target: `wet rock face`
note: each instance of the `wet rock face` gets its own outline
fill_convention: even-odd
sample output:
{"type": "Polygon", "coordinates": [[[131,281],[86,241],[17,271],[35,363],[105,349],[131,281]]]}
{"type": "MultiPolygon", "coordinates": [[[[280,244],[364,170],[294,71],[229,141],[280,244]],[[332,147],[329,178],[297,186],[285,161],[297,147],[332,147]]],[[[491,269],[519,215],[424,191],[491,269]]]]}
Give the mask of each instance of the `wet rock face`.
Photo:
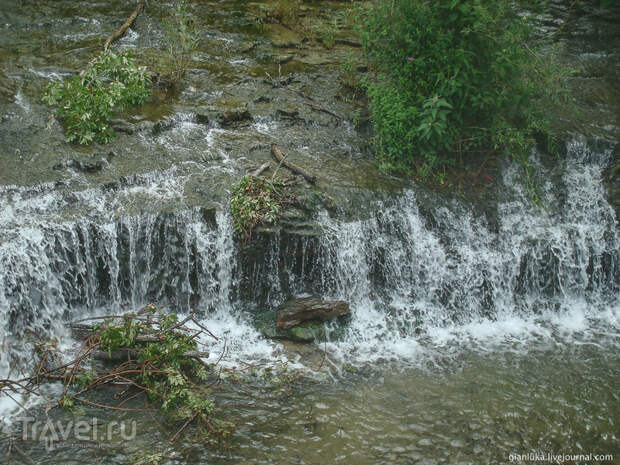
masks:
{"type": "Polygon", "coordinates": [[[606,185],[609,203],[614,207],[616,214],[616,221],[620,223],[620,143],[615,146],[612,158],[609,165],[603,174],[603,179],[606,185]]]}
{"type": "Polygon", "coordinates": [[[83,156],[79,158],[68,159],[53,166],[53,170],[74,170],[86,174],[99,172],[104,169],[115,155],[111,150],[107,155],[97,156],[83,156]]]}
{"type": "Polygon", "coordinates": [[[349,304],[342,301],[325,301],[315,297],[304,298],[287,301],[278,307],[276,315],[276,327],[283,329],[287,329],[298,325],[303,322],[311,320],[329,320],[336,317],[349,314],[349,304]]]}

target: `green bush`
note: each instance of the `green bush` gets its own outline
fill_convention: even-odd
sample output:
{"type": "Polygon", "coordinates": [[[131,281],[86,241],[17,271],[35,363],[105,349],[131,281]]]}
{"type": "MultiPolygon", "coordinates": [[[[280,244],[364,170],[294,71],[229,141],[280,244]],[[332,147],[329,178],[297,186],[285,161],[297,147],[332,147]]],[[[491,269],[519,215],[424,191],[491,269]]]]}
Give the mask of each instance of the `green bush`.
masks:
{"type": "Polygon", "coordinates": [[[88,144],[94,141],[104,143],[114,138],[114,131],[109,125],[109,120],[115,112],[131,105],[143,104],[149,95],[150,78],[144,67],[136,66],[128,53],[115,54],[108,51],[94,59],[84,71],[65,82],[48,84],[43,100],[48,104],[57,107],[55,113],[65,125],[67,142],[76,141],[82,144],[88,144]]]}
{"type": "Polygon", "coordinates": [[[137,318],[133,315],[127,315],[120,324],[112,318],[93,330],[93,340],[99,342],[99,347],[110,354],[120,348],[132,349],[138,352],[134,360],[130,361],[130,356],[124,364],[128,377],[135,377],[136,386],[140,386],[152,400],[161,406],[161,410],[170,415],[172,419],[188,420],[197,416],[210,426],[209,418],[215,406],[208,390],[204,388],[204,383],[209,375],[204,364],[195,358],[186,356],[188,352],[197,351],[199,345],[194,338],[185,332],[171,330],[179,324],[176,314],[166,314],[152,306],[147,306],[144,315],[148,318],[137,318]],[[139,342],[139,336],[147,337],[157,335],[152,342],[139,342]]]}
{"type": "Polygon", "coordinates": [[[528,45],[531,28],[527,19],[517,14],[511,1],[456,0],[444,1],[422,0],[380,0],[362,10],[360,31],[365,53],[375,73],[367,83],[367,92],[370,98],[376,150],[383,167],[389,169],[416,170],[422,175],[470,154],[491,151],[505,151],[524,161],[534,143],[533,135],[548,134],[546,111],[548,98],[560,96],[557,74],[551,77],[544,61],[528,45]]]}
{"type": "Polygon", "coordinates": [[[231,203],[231,212],[235,229],[245,242],[249,240],[255,226],[262,223],[275,223],[284,207],[285,199],[284,186],[282,181],[276,179],[268,180],[262,177],[245,176],[233,188],[231,203]]]}

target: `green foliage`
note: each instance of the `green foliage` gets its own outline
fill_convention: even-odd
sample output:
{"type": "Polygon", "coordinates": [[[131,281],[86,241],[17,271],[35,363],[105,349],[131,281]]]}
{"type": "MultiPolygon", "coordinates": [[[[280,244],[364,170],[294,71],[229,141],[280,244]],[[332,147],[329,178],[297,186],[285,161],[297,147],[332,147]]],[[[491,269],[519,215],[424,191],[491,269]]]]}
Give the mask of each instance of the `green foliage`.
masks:
{"type": "Polygon", "coordinates": [[[103,143],[111,141],[115,134],[108,122],[115,112],[132,105],[143,104],[150,94],[149,88],[150,80],[145,68],[136,66],[129,53],[116,54],[108,51],[94,59],[83,72],[62,83],[52,83],[47,86],[43,100],[47,104],[57,107],[55,114],[64,122],[67,142],[77,141],[81,144],[88,144],[95,141],[103,143]]]}
{"type": "Polygon", "coordinates": [[[185,72],[189,67],[194,52],[198,44],[198,38],[196,30],[190,14],[187,10],[187,6],[185,0],[177,0],[172,10],[169,18],[163,22],[165,32],[164,39],[167,45],[170,66],[171,68],[171,77],[174,82],[178,81],[184,76],[185,72]]]}
{"type": "Polygon", "coordinates": [[[144,330],[144,326],[138,321],[131,318],[126,318],[121,326],[113,325],[111,321],[105,326],[98,328],[102,347],[106,348],[109,353],[118,349],[121,347],[130,347],[134,345],[137,334],[144,330]]]}
{"type": "Polygon", "coordinates": [[[148,361],[151,366],[162,371],[164,373],[145,373],[138,381],[144,383],[152,400],[161,402],[161,409],[180,419],[189,419],[196,413],[207,416],[214,410],[214,402],[199,385],[193,382],[193,378],[202,381],[208,377],[204,366],[183,354],[189,351],[196,350],[196,342],[187,338],[175,335],[166,335],[160,342],[149,343],[140,354],[139,361],[143,363],[148,361]]]}
{"type": "Polygon", "coordinates": [[[60,404],[63,408],[69,411],[70,411],[75,408],[75,403],[74,399],[64,396],[60,403],[60,404]]]}
{"type": "Polygon", "coordinates": [[[361,121],[361,113],[360,109],[356,109],[353,111],[352,118],[352,122],[355,128],[359,128],[361,121]]]}
{"type": "Polygon", "coordinates": [[[518,16],[511,1],[453,0],[440,2],[427,0],[380,0],[362,10],[360,31],[365,53],[375,73],[375,78],[367,81],[367,92],[370,98],[377,154],[384,168],[410,171],[413,167],[421,174],[429,173],[464,156],[485,151],[505,152],[520,160],[526,160],[534,143],[534,135],[549,135],[547,112],[551,103],[559,103],[563,97],[561,85],[562,69],[549,66],[550,61],[528,46],[531,30],[527,18],[518,16]]]}
{"type": "Polygon", "coordinates": [[[166,458],[163,452],[154,452],[156,453],[148,452],[144,452],[136,455],[128,462],[128,465],[161,465],[166,458]]]}
{"type": "Polygon", "coordinates": [[[176,315],[157,312],[153,308],[152,312],[157,318],[137,319],[134,315],[130,315],[119,324],[109,320],[101,327],[95,329],[102,349],[111,352],[120,348],[128,348],[139,349],[137,365],[141,367],[141,372],[136,378],[137,384],[143,386],[151,399],[160,404],[162,410],[174,419],[186,420],[199,415],[206,423],[215,406],[207,390],[200,384],[208,378],[208,373],[204,365],[186,353],[197,350],[197,343],[193,337],[181,331],[173,330],[178,321],[176,315]],[[157,342],[140,343],[137,336],[159,334],[157,342]]]}
{"type": "Polygon", "coordinates": [[[264,177],[246,176],[239,181],[233,188],[231,203],[231,213],[233,218],[234,226],[237,231],[244,240],[250,240],[254,227],[261,223],[272,223],[276,221],[283,209],[285,196],[284,191],[285,187],[280,180],[268,180],[264,177]]]}
{"type": "Polygon", "coordinates": [[[301,371],[294,368],[291,368],[287,362],[280,361],[280,367],[265,367],[261,376],[264,381],[269,384],[270,390],[281,395],[292,395],[294,386],[298,383],[303,375],[301,371]]]}
{"type": "Polygon", "coordinates": [[[97,375],[95,371],[91,369],[92,370],[81,370],[76,373],[72,380],[72,384],[79,387],[84,388],[88,386],[93,382],[97,375]]]}
{"type": "Polygon", "coordinates": [[[340,77],[342,84],[348,88],[356,91],[363,89],[363,84],[357,72],[355,61],[355,55],[351,51],[342,64],[341,69],[342,73],[340,77]]]}

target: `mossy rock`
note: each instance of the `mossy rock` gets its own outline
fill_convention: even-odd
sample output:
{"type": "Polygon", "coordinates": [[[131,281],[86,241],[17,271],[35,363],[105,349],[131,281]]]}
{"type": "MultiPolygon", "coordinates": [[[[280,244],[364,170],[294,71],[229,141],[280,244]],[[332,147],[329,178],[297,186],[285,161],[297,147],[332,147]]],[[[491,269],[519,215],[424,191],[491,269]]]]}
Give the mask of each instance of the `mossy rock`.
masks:
{"type": "Polygon", "coordinates": [[[257,328],[266,338],[273,339],[286,340],[303,343],[322,342],[328,338],[331,340],[342,338],[349,317],[340,317],[328,322],[315,320],[307,321],[288,329],[277,328],[275,324],[275,309],[256,315],[254,321],[257,328]]]}
{"type": "Polygon", "coordinates": [[[266,24],[264,27],[267,35],[270,39],[274,47],[281,48],[296,48],[300,46],[302,42],[302,38],[295,32],[279,24],[266,24]]]}
{"type": "Polygon", "coordinates": [[[290,339],[296,342],[312,342],[316,340],[321,341],[325,339],[325,328],[323,322],[315,321],[308,321],[289,329],[290,339]]]}

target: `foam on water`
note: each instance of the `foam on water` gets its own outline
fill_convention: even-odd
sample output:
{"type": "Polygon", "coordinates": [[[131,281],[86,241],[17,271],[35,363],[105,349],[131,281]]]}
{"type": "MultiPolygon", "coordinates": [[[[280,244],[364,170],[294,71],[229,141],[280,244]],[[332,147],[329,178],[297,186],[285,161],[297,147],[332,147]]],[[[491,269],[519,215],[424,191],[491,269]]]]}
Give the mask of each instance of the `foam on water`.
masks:
{"type": "Polygon", "coordinates": [[[274,134],[277,129],[278,125],[276,121],[272,118],[262,117],[255,117],[252,126],[255,131],[261,134],[266,135],[270,135],[274,134]]]}

